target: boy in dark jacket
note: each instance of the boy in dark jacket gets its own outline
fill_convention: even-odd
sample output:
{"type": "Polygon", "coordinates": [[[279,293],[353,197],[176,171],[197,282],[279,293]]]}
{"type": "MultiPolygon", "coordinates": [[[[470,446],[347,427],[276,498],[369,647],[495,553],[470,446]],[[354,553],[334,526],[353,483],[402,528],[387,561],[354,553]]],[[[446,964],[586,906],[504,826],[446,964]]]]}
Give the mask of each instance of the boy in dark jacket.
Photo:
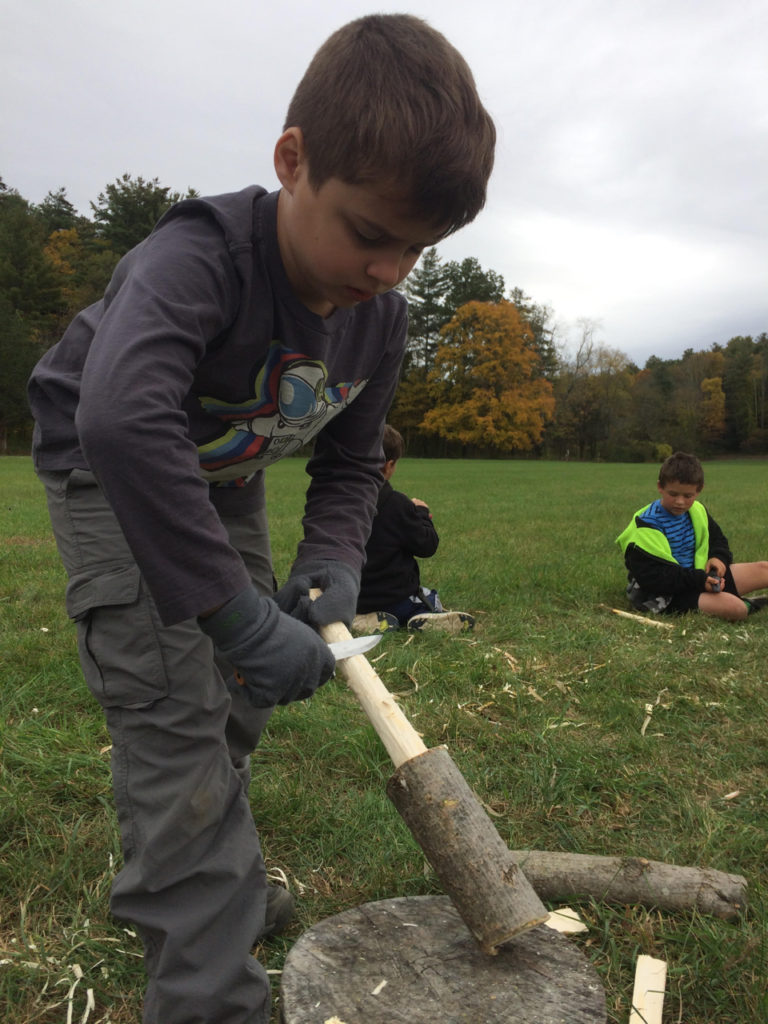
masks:
{"type": "Polygon", "coordinates": [[[431,557],[437,550],[439,540],[428,505],[419,498],[408,498],[404,493],[394,490],[389,482],[404,451],[404,442],[399,432],[386,424],[382,443],[385,461],[382,470],[384,482],[380,490],[370,536],[366,545],[366,561],[363,569],[357,607],[358,615],[353,624],[354,631],[367,632],[375,630],[385,631],[403,626],[416,630],[439,629],[455,633],[474,628],[474,618],[465,612],[445,611],[435,590],[421,585],[418,558],[431,557]]]}
{"type": "Polygon", "coordinates": [[[703,488],[704,480],[702,465],[695,456],[677,451],[661,465],[657,487],[660,497],[637,512],[617,540],[622,550],[628,573],[627,597],[638,610],[666,613],[682,613],[697,609],[706,614],[733,621],[742,620],[768,603],[768,597],[747,598],[743,595],[768,587],[768,561],[734,564],[727,540],[719,526],[697,498],[703,488]]]}
{"type": "Polygon", "coordinates": [[[112,886],[112,913],[136,926],[148,977],[142,1024],[266,1024],[270,1019],[270,979],[250,949],[274,922],[256,825],[249,804],[248,759],[274,707],[309,697],[334,672],[334,659],[316,627],[354,618],[364,549],[380,485],[381,436],[406,344],[406,303],[396,289],[423,251],[473,219],[483,206],[496,135],[464,59],[438,31],[409,15],[372,15],[343,26],[319,49],[295,92],[273,154],[279,190],[257,188],[178,204],[119,264],[102,300],[80,313],[32,374],[29,393],[36,424],[33,458],[47,495],[57,545],[69,578],[66,607],[75,623],[85,681],[104,710],[111,737],[113,785],[125,861],[112,886]],[[264,481],[269,465],[314,440],[301,542],[287,582],[274,595],[264,481]]]}

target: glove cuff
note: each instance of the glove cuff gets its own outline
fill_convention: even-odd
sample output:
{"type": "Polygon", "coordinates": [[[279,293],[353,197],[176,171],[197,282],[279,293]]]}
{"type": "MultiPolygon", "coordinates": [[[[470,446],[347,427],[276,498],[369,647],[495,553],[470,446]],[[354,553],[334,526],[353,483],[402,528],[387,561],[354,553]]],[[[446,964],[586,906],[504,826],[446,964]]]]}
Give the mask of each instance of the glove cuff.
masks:
{"type": "Polygon", "coordinates": [[[345,562],[334,559],[318,559],[302,562],[295,562],[291,569],[290,576],[319,574],[329,572],[345,575],[355,587],[360,588],[361,573],[345,562]]]}
{"type": "Polygon", "coordinates": [[[217,647],[226,647],[237,642],[245,630],[249,632],[260,629],[274,608],[274,612],[279,612],[275,603],[271,598],[260,595],[253,586],[249,586],[237,594],[210,616],[198,620],[200,627],[212,640],[217,647]]]}

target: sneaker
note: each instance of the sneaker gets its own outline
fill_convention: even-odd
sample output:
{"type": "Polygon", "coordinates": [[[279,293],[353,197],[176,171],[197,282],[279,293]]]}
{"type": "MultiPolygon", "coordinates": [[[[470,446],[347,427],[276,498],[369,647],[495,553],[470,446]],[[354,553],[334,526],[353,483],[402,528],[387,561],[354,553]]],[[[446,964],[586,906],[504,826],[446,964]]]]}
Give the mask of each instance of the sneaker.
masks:
{"type": "Polygon", "coordinates": [[[760,596],[762,597],[748,598],[741,598],[748,606],[748,614],[750,615],[759,611],[767,606],[768,606],[768,596],[760,596]]]}
{"type": "Polygon", "coordinates": [[[267,937],[275,937],[281,935],[296,917],[294,898],[290,892],[281,886],[268,884],[264,927],[258,938],[262,940],[267,937]]]}
{"type": "Polygon", "coordinates": [[[399,629],[399,621],[396,616],[385,612],[371,612],[371,613],[356,615],[352,623],[352,632],[364,635],[375,633],[383,633],[399,629]]]}
{"type": "Polygon", "coordinates": [[[467,613],[454,611],[447,611],[438,613],[428,613],[415,615],[408,620],[407,629],[416,631],[439,630],[455,634],[472,630],[475,624],[475,620],[473,616],[467,613]]]}

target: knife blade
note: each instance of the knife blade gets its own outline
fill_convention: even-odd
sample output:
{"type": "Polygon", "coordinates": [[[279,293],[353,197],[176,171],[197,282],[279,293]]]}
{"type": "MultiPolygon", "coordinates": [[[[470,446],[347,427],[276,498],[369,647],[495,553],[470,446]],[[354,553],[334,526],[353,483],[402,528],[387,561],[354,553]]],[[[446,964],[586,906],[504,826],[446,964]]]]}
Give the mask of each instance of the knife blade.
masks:
{"type": "Polygon", "coordinates": [[[381,639],[382,634],[377,634],[332,642],[328,644],[330,649],[337,661],[365,653],[375,647],[381,639]]]}

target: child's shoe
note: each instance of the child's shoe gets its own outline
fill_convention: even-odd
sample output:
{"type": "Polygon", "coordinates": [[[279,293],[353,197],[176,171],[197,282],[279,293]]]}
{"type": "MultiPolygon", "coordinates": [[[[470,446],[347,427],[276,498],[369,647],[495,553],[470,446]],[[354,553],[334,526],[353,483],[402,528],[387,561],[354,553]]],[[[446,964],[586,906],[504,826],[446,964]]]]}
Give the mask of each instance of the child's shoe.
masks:
{"type": "Polygon", "coordinates": [[[396,616],[385,612],[372,612],[355,616],[352,623],[351,632],[359,634],[366,635],[374,633],[383,633],[399,629],[399,621],[396,616]]]}
{"type": "Polygon", "coordinates": [[[759,597],[742,598],[748,608],[748,615],[755,613],[768,606],[768,596],[761,596],[759,597]]]}
{"type": "Polygon", "coordinates": [[[443,611],[445,612],[417,614],[408,620],[407,629],[416,631],[439,630],[455,634],[472,630],[475,624],[475,620],[473,616],[467,613],[454,611],[443,611]]]}

